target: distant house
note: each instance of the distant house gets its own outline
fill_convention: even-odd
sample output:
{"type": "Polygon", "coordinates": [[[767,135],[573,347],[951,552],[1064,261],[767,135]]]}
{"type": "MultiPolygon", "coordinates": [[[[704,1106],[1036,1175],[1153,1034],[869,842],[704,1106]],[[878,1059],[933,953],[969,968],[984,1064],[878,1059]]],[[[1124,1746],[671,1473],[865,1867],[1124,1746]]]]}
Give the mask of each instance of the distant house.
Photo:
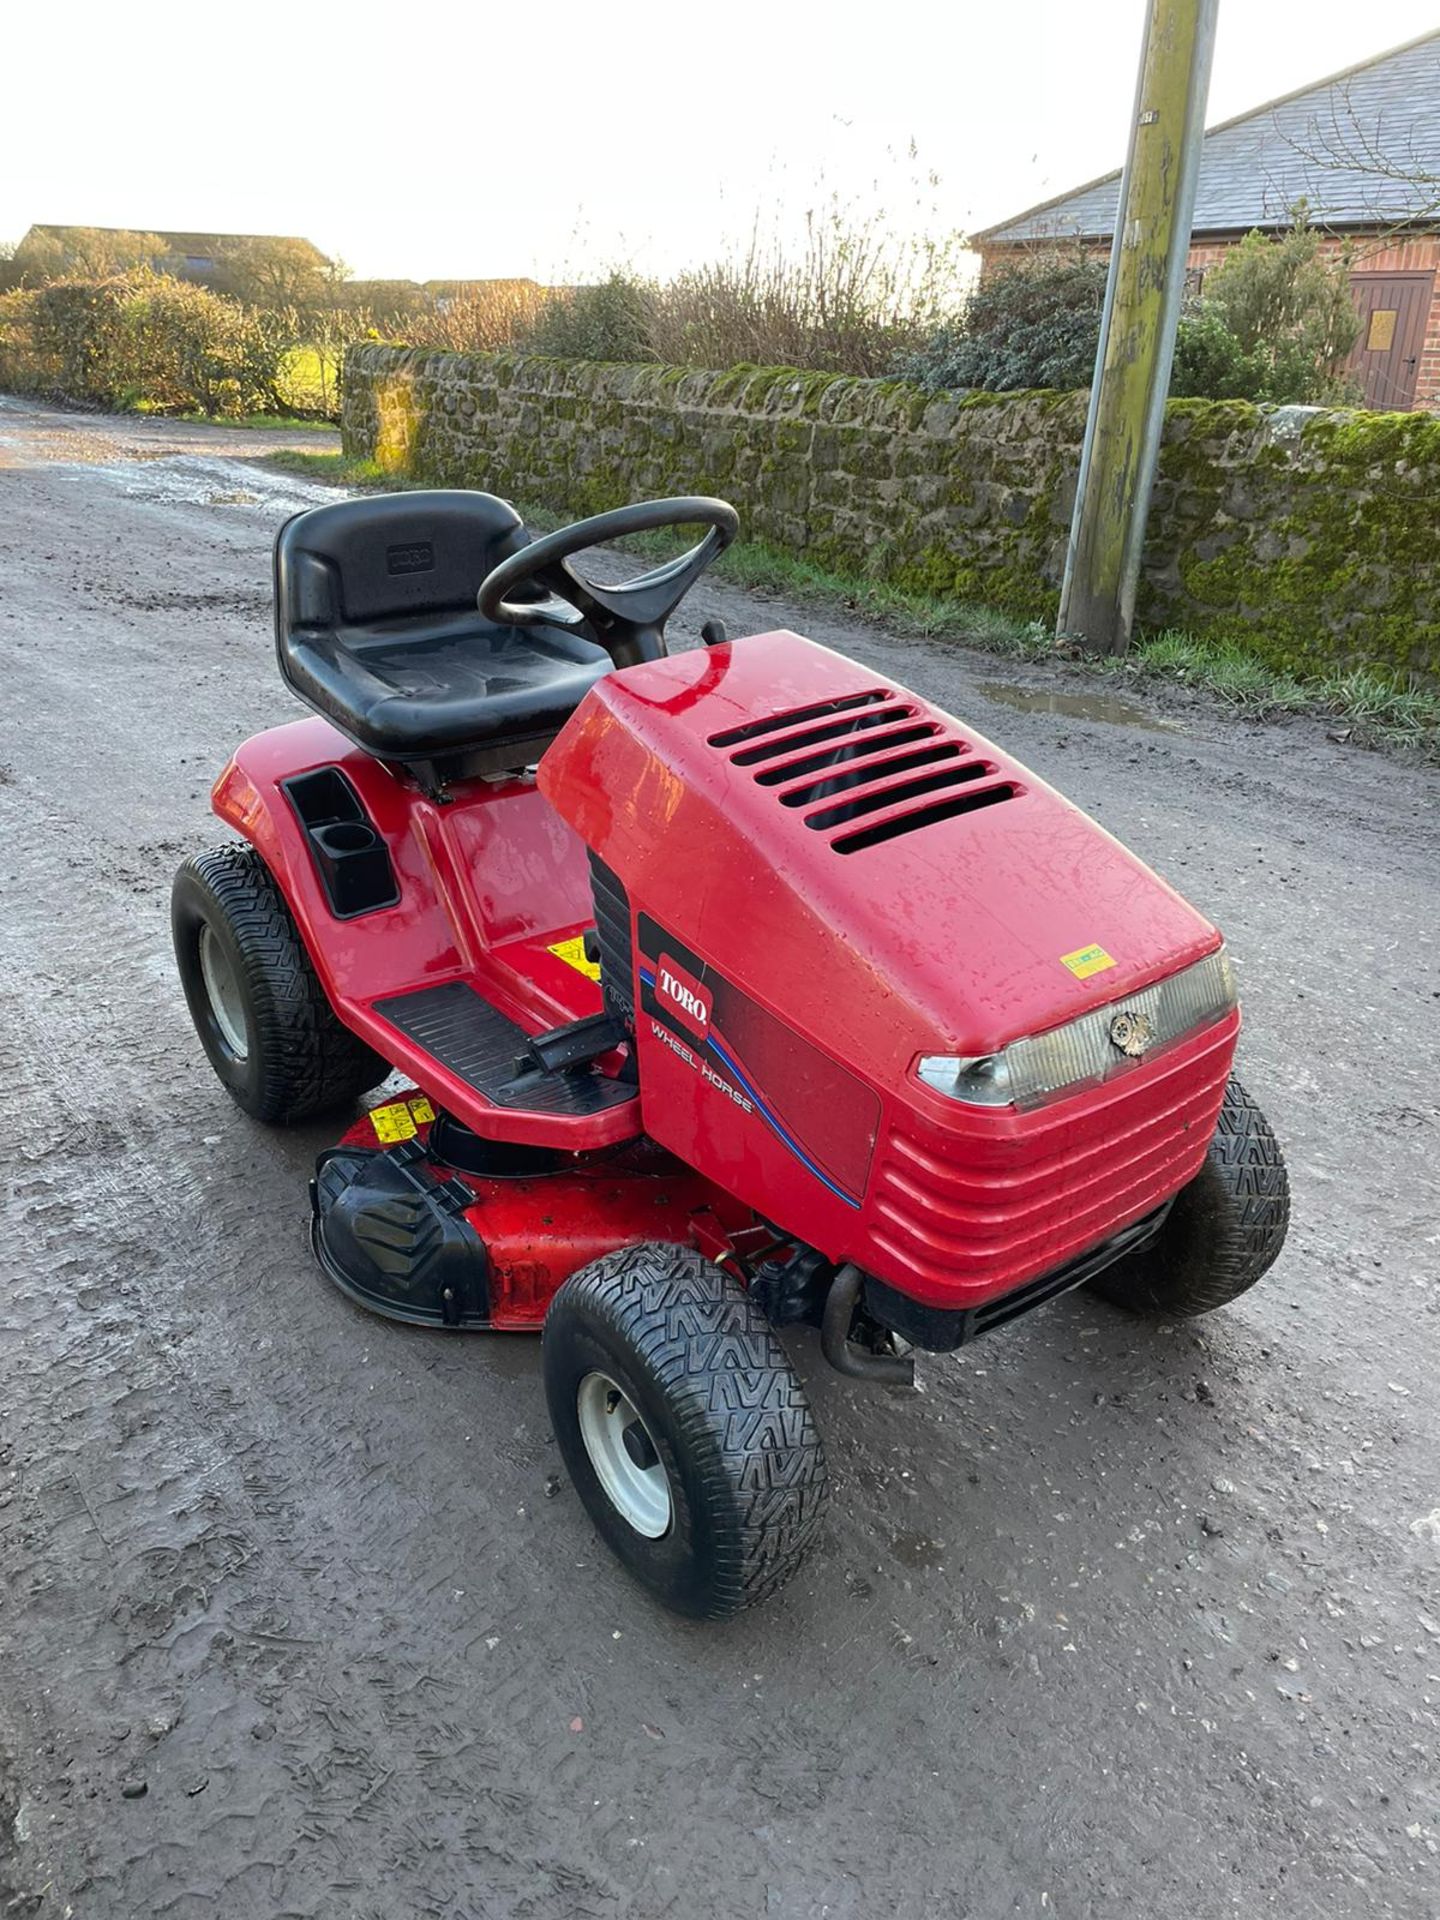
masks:
{"type": "MultiPolygon", "coordinates": [[[[1205,134],[1188,263],[1193,289],[1249,230],[1280,231],[1302,198],[1331,250],[1351,250],[1352,286],[1364,327],[1350,364],[1370,406],[1387,409],[1440,406],[1440,31],[1435,31],[1209,129],[1205,134]]],[[[1070,243],[1107,248],[1113,235],[1121,179],[1117,171],[996,224],[972,237],[986,271],[1021,252],[1070,243]]]]}
{"type": "MultiPolygon", "coordinates": [[[[167,250],[157,266],[170,276],[204,285],[219,293],[230,294],[237,290],[225,263],[226,254],[238,246],[284,247],[298,264],[312,263],[316,269],[327,269],[330,263],[325,255],[308,240],[293,236],[176,232],[146,228],[138,230],[159,239],[167,250]]],[[[32,224],[16,250],[22,254],[31,244],[47,242],[64,244],[71,236],[125,232],[132,230],[32,224]]]]}

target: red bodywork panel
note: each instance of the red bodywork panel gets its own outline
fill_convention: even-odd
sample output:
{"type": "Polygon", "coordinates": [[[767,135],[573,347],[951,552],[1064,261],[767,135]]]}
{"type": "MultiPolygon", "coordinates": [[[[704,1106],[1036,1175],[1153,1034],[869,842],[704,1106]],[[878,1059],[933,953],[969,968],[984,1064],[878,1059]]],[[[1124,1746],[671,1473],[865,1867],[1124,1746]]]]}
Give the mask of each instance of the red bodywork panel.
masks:
{"type": "Polygon", "coordinates": [[[624,1140],[640,1130],[632,1104],[585,1116],[520,1113],[493,1105],[373,1012],[374,1003],[411,989],[465,979],[530,1034],[602,1010],[595,981],[547,950],[594,923],[584,847],[529,780],[471,781],[455,788],[453,801],[439,806],[317,717],[274,729],[246,741],[217,781],[211,801],[217,814],[256,846],[283,890],[328,994],[340,1017],[449,1112],[483,1135],[582,1151],[624,1140]],[[315,869],[303,828],[279,783],[301,772],[324,766],[341,767],[387,846],[399,887],[399,903],[345,921],[335,918],[315,869]]]}
{"type": "Polygon", "coordinates": [[[967,1107],[930,1090],[913,1073],[922,1054],[982,1055],[1148,985],[1217,949],[1219,932],[1102,829],[1000,749],[879,674],[786,632],[632,667],[597,684],[540,765],[540,788],[628,890],[641,980],[637,1047],[646,1132],[789,1231],[934,1306],[970,1307],[1048,1271],[1151,1211],[1197,1173],[1218,1115],[1239,1021],[1234,1014],[1110,1082],[1034,1112],[967,1107]],[[1097,946],[1112,963],[1082,979],[1063,962],[1097,946]]]}
{"type": "Polygon", "coordinates": [[[546,1289],[595,1253],[640,1237],[701,1239],[693,1213],[728,1209],[715,1246],[752,1210],[836,1261],[849,1260],[930,1306],[970,1308],[1051,1270],[1146,1215],[1198,1173],[1216,1121],[1239,1027],[1234,1013],[1104,1082],[1032,1111],[967,1106],[929,1089],[913,1071],[922,1054],[984,1054],[1134,992],[1216,950],[1219,932],[1098,826],[998,748],[884,677],[789,633],[773,633],[618,671],[594,687],[530,780],[463,782],[442,806],[313,718],[248,741],[215,786],[215,811],[257,846],[283,889],[337,1013],[432,1098],[481,1135],[589,1153],[644,1132],[684,1163],[697,1187],[651,1213],[632,1187],[500,1181],[473,1223],[515,1272],[513,1325],[534,1324],[546,1289]],[[629,899],[640,1098],[585,1116],[497,1108],[376,1013],[375,1002],[421,987],[465,980],[529,1034],[602,1010],[596,983],[548,950],[594,924],[586,846],[620,879],[629,899]],[[400,901],[345,921],[334,917],[281,780],[322,765],[342,768],[388,847],[400,901]],[[560,1241],[537,1205],[565,1196],[560,1241]],[[1098,971],[1064,964],[1100,948],[1098,971]]]}

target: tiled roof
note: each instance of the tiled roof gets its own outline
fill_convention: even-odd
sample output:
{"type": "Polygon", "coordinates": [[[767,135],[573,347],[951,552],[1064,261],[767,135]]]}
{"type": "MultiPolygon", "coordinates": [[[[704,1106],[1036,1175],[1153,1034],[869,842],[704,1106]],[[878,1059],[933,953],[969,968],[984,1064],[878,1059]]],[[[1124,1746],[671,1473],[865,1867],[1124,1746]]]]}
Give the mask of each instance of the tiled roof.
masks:
{"type": "MultiPolygon", "coordinates": [[[[1336,227],[1381,227],[1433,209],[1440,192],[1440,32],[1435,32],[1206,130],[1192,231],[1198,235],[1286,225],[1290,208],[1303,196],[1316,223],[1336,227]],[[1398,178],[1369,162],[1372,153],[1382,154],[1398,178]]],[[[1113,232],[1120,182],[1119,170],[986,229],[973,239],[990,245],[1075,237],[1108,238],[1113,232]]]]}

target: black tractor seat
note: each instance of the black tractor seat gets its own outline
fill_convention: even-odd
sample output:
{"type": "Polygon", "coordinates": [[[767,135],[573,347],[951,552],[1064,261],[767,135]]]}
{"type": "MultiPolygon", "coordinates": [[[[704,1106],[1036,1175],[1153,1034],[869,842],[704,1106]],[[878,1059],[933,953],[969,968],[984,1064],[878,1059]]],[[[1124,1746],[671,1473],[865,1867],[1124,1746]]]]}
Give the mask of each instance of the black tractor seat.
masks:
{"type": "Polygon", "coordinates": [[[536,761],[590,688],[613,665],[610,656],[581,631],[546,622],[524,627],[495,625],[475,610],[479,584],[496,565],[530,542],[520,517],[508,503],[482,491],[434,490],[342,501],[299,513],[283,525],[275,546],[275,618],[279,669],[290,688],[363,750],[439,780],[515,770],[536,761]]]}

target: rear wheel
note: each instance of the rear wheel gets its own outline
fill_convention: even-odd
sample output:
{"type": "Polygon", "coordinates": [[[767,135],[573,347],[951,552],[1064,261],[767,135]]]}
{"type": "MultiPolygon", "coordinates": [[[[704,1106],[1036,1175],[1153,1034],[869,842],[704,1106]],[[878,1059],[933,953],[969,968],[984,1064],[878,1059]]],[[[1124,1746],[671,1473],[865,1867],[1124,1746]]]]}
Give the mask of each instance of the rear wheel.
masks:
{"type": "Polygon", "coordinates": [[[388,1065],[338,1020],[326,996],[287,905],[260,855],[252,847],[233,845],[197,855],[180,867],[172,892],[172,926],[178,970],[197,1034],[217,1075],[244,1112],[261,1121],[288,1125],[351,1102],[387,1075],[388,1065]]]}
{"type": "Polygon", "coordinates": [[[556,1436],[573,1483],[596,1527],[630,1573],[667,1607],[695,1618],[722,1618],[766,1598],[792,1576],[814,1540],[827,1497],[826,1470],[817,1429],[801,1384],[763,1313],[737,1282],[690,1248],[647,1243],[605,1257],[574,1274],[555,1296],[545,1322],[543,1351],[546,1391],[556,1436]]]}
{"type": "Polygon", "coordinates": [[[1228,1083],[1217,1127],[1200,1174],[1179,1193],[1156,1241],[1108,1269],[1088,1284],[1093,1291],[1132,1312],[1193,1317],[1225,1305],[1256,1284],[1277,1257],[1286,1239],[1289,1216],[1288,1179],[1281,1151],[1264,1115],[1236,1078],[1228,1083]]]}

